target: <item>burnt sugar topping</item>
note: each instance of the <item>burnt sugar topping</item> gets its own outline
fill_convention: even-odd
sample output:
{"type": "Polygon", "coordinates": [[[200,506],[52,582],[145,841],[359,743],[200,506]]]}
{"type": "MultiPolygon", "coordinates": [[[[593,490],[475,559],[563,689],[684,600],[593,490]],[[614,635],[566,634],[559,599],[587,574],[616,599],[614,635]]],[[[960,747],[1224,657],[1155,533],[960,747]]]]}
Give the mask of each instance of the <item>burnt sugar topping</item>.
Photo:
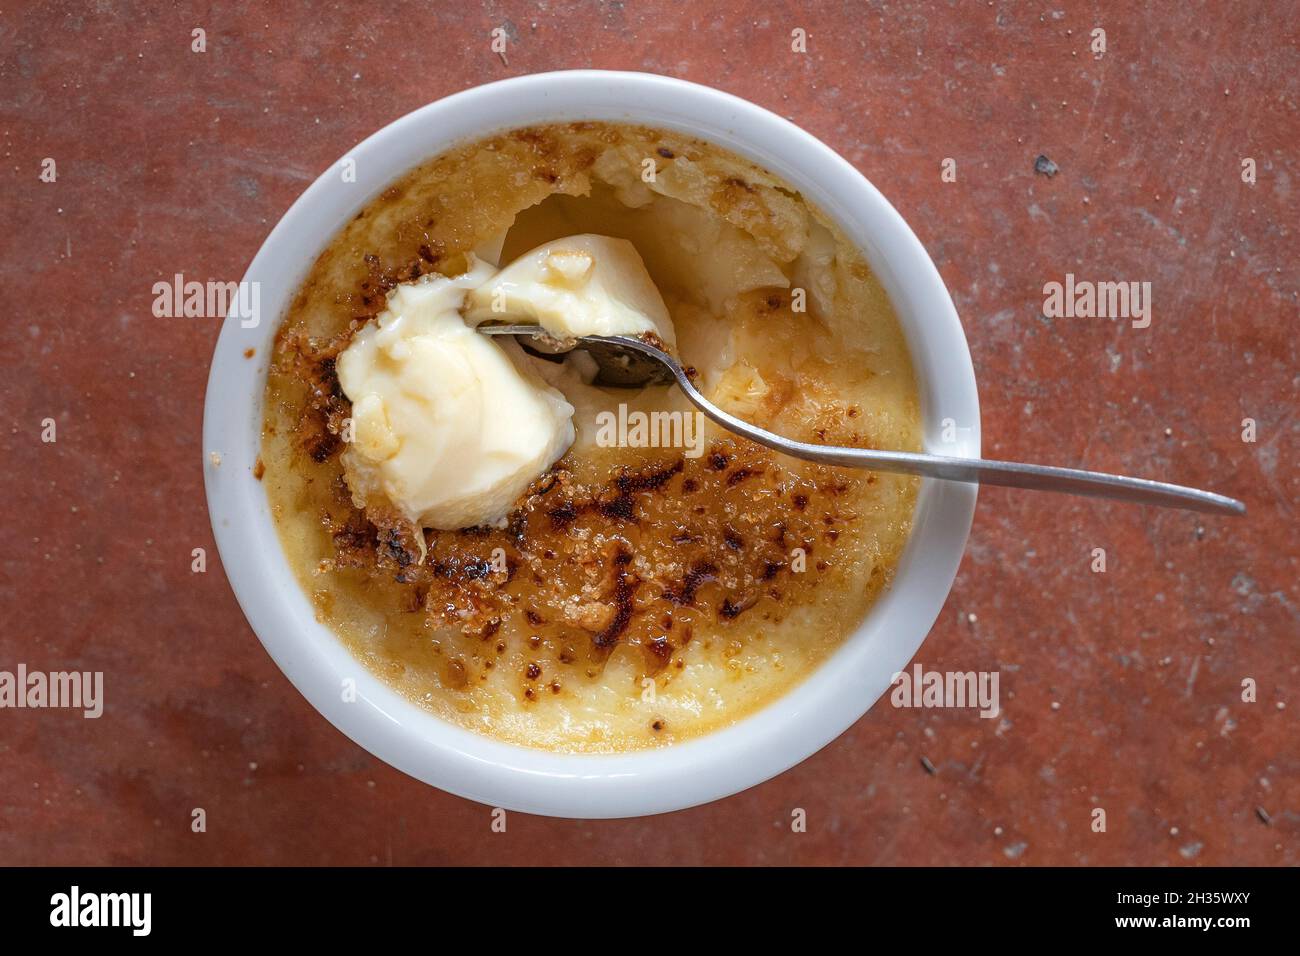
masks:
{"type": "Polygon", "coordinates": [[[826,579],[825,572],[854,535],[859,516],[849,502],[847,478],[836,469],[817,467],[797,476],[783,470],[772,453],[742,439],[716,442],[707,458],[667,457],[618,466],[606,481],[581,481],[560,465],[535,483],[505,527],[423,532],[427,557],[421,562],[419,544],[404,521],[355,510],[342,492],[322,521],[332,538],[338,569],[392,582],[395,607],[457,633],[446,649],[458,662],[457,674],[473,679],[503,654],[502,639],[526,639],[539,657],[559,667],[598,672],[614,647],[636,649],[645,675],[667,668],[701,623],[723,624],[729,641],[761,640],[764,626],[778,621],[826,579]]]}

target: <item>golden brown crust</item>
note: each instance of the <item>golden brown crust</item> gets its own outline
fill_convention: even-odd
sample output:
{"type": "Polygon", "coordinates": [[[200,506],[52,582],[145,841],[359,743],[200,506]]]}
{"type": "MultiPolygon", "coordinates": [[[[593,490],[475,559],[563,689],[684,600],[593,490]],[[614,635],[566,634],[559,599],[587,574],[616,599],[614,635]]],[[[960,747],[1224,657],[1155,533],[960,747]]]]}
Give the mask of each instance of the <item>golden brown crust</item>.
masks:
{"type": "Polygon", "coordinates": [[[358,511],[341,485],[323,522],[333,541],[336,568],[395,583],[398,607],[487,642],[506,625],[540,639],[540,655],[560,665],[576,665],[597,671],[608,653],[620,643],[644,650],[645,674],[663,670],[701,622],[727,625],[745,616],[745,625],[727,629],[743,642],[764,622],[776,621],[826,579],[823,573],[792,573],[791,554],[802,553],[809,569],[824,573],[839,559],[841,534],[854,535],[859,516],[852,506],[851,484],[867,479],[820,466],[797,477],[786,472],[770,452],[742,439],[714,443],[706,456],[693,460],[669,453],[622,468],[602,482],[578,482],[562,461],[533,485],[504,528],[470,528],[452,532],[425,530],[426,561],[410,527],[397,515],[358,511]]]}

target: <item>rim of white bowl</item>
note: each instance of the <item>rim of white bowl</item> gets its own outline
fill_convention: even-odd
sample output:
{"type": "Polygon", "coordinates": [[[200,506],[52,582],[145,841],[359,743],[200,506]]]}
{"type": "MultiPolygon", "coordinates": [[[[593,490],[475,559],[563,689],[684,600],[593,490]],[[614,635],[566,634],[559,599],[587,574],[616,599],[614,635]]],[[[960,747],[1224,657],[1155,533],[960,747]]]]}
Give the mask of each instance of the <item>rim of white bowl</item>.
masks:
{"type": "Polygon", "coordinates": [[[681,132],[714,142],[770,170],[835,219],[866,256],[890,298],[908,340],[920,392],[926,449],[960,457],[980,456],[979,399],[968,346],[951,298],[930,257],[904,220],[863,174],[814,136],[764,108],[712,88],[654,74],[578,70],[522,76],[472,88],[419,108],[379,130],[331,166],[299,197],[267,237],[243,279],[261,285],[261,317],[257,327],[245,329],[233,314],[226,319],[215,350],[205,400],[203,443],[205,481],[211,524],[226,573],[246,618],[277,665],[316,709],[354,742],[401,771],[438,788],[494,807],[545,815],[587,818],[627,817],[672,811],[720,799],[763,782],[807,758],[843,733],[877,701],[919,648],[942,608],[961,560],[976,502],[976,486],[923,480],[911,533],[890,590],[881,595],[860,626],[820,668],[777,700],[726,729],[664,748],[615,754],[562,754],[516,746],[447,723],[403,697],[357,662],[331,630],[319,623],[282,550],[263,487],[251,474],[259,451],[263,392],[274,333],[305,274],[338,230],[386,186],[411,168],[455,145],[505,130],[540,123],[585,120],[634,123],[681,132]],[[962,429],[956,442],[940,443],[941,422],[949,417],[962,429]],[[355,160],[355,182],[345,184],[339,170],[347,159],[355,160]],[[355,680],[356,701],[343,701],[343,680],[355,680]]]}

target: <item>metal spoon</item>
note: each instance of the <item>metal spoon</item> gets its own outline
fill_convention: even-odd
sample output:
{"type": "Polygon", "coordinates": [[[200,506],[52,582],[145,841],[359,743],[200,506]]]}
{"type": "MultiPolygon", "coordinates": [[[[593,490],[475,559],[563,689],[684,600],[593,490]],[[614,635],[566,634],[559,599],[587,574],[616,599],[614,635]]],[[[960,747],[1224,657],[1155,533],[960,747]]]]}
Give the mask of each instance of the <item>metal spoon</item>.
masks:
{"type": "Polygon", "coordinates": [[[629,388],[676,383],[703,414],[727,430],[789,456],[827,464],[909,474],[939,479],[1062,492],[1228,515],[1245,515],[1244,502],[1211,492],[1152,480],[1043,465],[811,444],[785,438],[734,417],[711,403],[698,391],[681,365],[670,355],[649,342],[629,336],[588,336],[572,339],[555,339],[537,325],[478,326],[483,334],[521,337],[545,354],[560,355],[575,348],[588,352],[601,370],[595,381],[598,385],[629,388]]]}

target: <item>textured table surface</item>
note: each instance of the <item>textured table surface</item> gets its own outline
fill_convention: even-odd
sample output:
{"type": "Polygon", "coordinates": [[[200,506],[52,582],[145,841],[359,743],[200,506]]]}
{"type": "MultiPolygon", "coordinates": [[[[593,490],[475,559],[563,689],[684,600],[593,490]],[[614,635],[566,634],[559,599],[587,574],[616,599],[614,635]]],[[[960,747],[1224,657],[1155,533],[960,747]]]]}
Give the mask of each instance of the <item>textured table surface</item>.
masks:
{"type": "Polygon", "coordinates": [[[60,711],[0,710],[0,863],[169,863],[1294,864],[1300,861],[1300,672],[1297,571],[1297,100],[1296,3],[1108,3],[551,3],[249,5],[8,3],[0,14],[0,264],[10,345],[0,353],[4,494],[0,523],[0,668],[103,670],[107,707],[99,721],[60,711]],[[374,129],[436,98],[495,78],[576,67],[639,69],[716,85],[789,117],[845,155],[893,201],[935,259],[962,316],[980,384],[986,454],[1166,477],[1245,498],[1245,521],[992,489],[982,492],[966,556],[944,611],[916,659],[929,669],[1000,671],[1003,715],[990,721],[963,710],[898,710],[884,702],[825,750],[775,780],[723,802],[653,819],[585,823],[512,814],[505,834],[491,833],[489,809],[412,781],[334,731],[285,680],[247,626],[219,567],[191,574],[191,548],[214,549],[203,498],[200,425],[216,320],[154,318],[152,284],[173,276],[237,280],[276,220],[313,178],[374,129]],[[1043,317],[1043,285],[1065,276],[1152,283],[1152,324],[1043,317]],[[489,48],[495,26],[510,38],[505,60],[489,48]],[[207,810],[207,833],[190,832],[193,807],[207,810]],[[1093,548],[1106,549],[1107,573],[1090,570],[1093,548]],[[807,31],[807,53],[791,52],[793,29],[807,31]],[[41,442],[43,419],[57,421],[57,443],[41,442]],[[794,808],[806,811],[807,833],[791,832],[794,808]],[[1097,26],[1107,34],[1100,59],[1089,49],[1097,26]],[[1107,810],[1107,832],[1092,832],[1095,807],[1107,810]],[[205,29],[207,52],[191,51],[193,29],[205,29]],[[41,181],[43,159],[56,160],[57,181],[41,181]],[[956,160],[956,182],[940,181],[945,158],[956,160]],[[1257,441],[1242,441],[1244,418],[1257,422],[1257,441]],[[1058,167],[1053,177],[1034,170],[1040,154],[1058,167]],[[1243,702],[1243,679],[1256,681],[1257,700],[1243,702]]]}

